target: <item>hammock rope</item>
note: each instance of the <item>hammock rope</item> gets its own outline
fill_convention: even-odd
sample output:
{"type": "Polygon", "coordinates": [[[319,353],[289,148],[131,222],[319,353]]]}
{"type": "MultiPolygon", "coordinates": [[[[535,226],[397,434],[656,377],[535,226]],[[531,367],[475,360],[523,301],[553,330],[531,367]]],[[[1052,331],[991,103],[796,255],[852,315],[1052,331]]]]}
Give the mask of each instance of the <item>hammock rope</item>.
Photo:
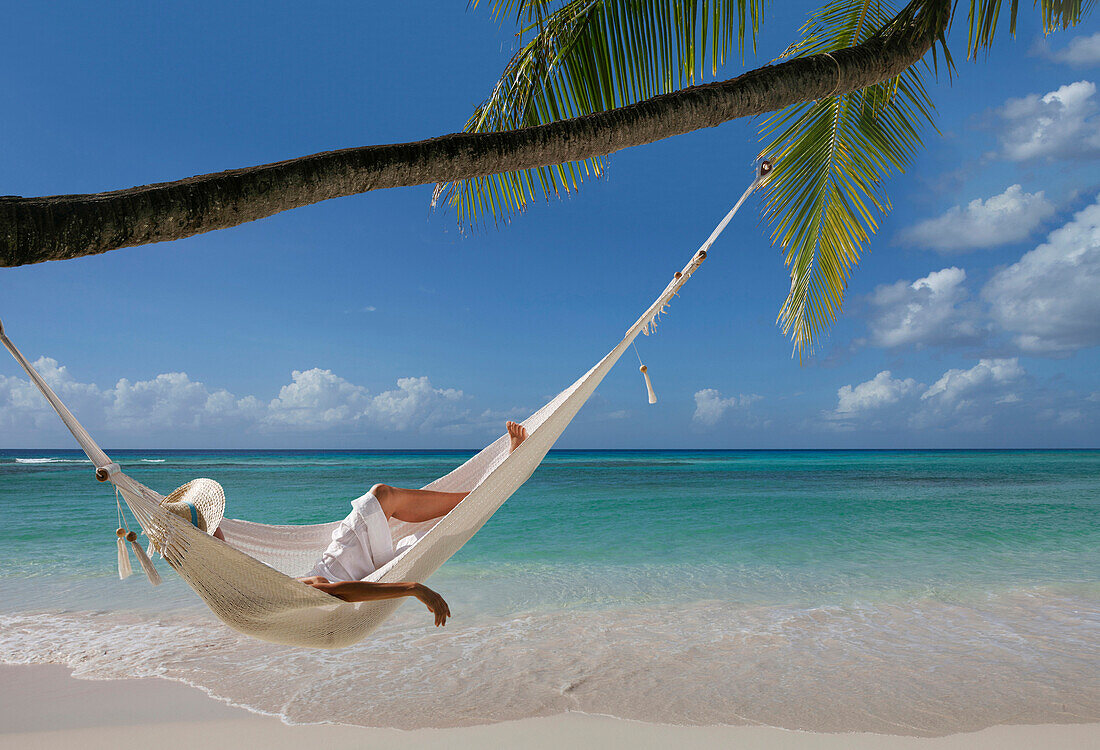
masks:
{"type": "MultiPolygon", "coordinates": [[[[10,340],[0,322],[0,341],[27,373],[93,463],[97,480],[112,483],[150,542],[150,549],[159,552],[222,622],[247,635],[276,643],[317,648],[341,648],[361,640],[380,626],[401,603],[401,599],[346,603],[294,579],[308,572],[327,546],[339,522],[308,525],[269,525],[225,517],[220,525],[225,541],[218,540],[162,507],[165,497],[125,474],[103,451],[10,340]]],[[[505,434],[450,473],[426,485],[426,489],[470,494],[445,516],[418,525],[390,519],[390,532],[400,554],[365,579],[378,582],[423,581],[449,559],[532,474],[570,422],[638,334],[652,332],[661,313],[707,257],[707,252],[751,193],[765,182],[772,165],[765,160],[752,183],[703,244],[609,353],[585,374],[523,422],[529,437],[512,453],[505,434]]],[[[151,581],[160,582],[155,570],[136,541],[136,532],[127,530],[121,505],[118,542],[120,573],[130,570],[124,542],[129,542],[151,581]]],[[[652,403],[656,401],[645,366],[641,365],[652,403]]]]}

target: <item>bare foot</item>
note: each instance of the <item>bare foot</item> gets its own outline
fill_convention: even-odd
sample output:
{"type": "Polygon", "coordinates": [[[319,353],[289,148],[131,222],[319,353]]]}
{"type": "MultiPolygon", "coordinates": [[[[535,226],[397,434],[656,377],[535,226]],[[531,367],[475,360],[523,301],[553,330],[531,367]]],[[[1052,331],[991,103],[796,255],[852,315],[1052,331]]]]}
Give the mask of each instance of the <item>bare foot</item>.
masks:
{"type": "Polygon", "coordinates": [[[514,451],[528,436],[526,428],[520,424],[510,421],[506,423],[507,431],[511,441],[510,448],[510,453],[514,451]]]}

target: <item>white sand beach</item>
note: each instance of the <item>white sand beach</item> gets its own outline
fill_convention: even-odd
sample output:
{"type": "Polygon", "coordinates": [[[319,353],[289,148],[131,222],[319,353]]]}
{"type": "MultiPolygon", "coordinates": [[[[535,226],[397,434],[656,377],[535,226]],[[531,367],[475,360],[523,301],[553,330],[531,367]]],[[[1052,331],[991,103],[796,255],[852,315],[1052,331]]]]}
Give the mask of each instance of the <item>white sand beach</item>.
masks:
{"type": "Polygon", "coordinates": [[[1080,750],[1100,750],[1100,56],[1100,3],[908,2],[582,2],[282,3],[201,1],[186,3],[6,3],[1,51],[7,107],[0,184],[0,750],[340,750],[1080,750]]]}
{"type": "Polygon", "coordinates": [[[745,750],[1020,750],[1047,747],[1069,750],[1100,747],[1100,724],[999,726],[973,733],[934,738],[921,738],[868,734],[820,734],[789,731],[767,727],[685,727],[649,724],[581,714],[571,714],[455,729],[426,729],[413,731],[328,725],[288,726],[275,717],[263,716],[223,704],[184,684],[156,679],[114,680],[86,680],[71,678],[69,669],[59,665],[0,665],[0,750],[114,749],[126,746],[154,746],[161,750],[201,747],[216,748],[262,747],[274,750],[308,747],[363,748],[478,750],[505,748],[555,749],[565,747],[628,747],[638,750],[678,747],[703,749],[736,747],[745,750]]]}

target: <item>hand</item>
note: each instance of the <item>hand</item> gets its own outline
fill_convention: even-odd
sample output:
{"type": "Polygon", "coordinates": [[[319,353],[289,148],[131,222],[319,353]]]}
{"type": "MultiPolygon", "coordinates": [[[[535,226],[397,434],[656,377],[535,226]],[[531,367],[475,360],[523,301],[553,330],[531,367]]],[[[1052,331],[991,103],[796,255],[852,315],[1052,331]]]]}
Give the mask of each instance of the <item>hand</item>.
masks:
{"type": "Polygon", "coordinates": [[[415,596],[420,599],[435,616],[435,624],[437,627],[445,625],[446,619],[451,615],[449,607],[445,601],[438,593],[427,587],[421,584],[417,584],[415,596]]]}
{"type": "Polygon", "coordinates": [[[312,576],[308,577],[297,578],[299,581],[311,586],[316,586],[318,584],[325,584],[329,583],[327,578],[320,576],[312,576]]]}
{"type": "Polygon", "coordinates": [[[345,594],[341,593],[341,582],[331,582],[326,578],[322,576],[311,576],[297,579],[301,582],[329,595],[345,601],[352,601],[345,594]]]}

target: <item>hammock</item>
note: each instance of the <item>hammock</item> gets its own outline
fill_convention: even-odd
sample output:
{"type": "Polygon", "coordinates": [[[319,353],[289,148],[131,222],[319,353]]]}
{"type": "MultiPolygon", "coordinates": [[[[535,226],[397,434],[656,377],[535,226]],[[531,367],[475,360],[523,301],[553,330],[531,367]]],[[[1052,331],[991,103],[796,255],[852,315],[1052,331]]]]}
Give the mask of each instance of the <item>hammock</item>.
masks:
{"type": "MultiPolygon", "coordinates": [[[[95,467],[97,480],[112,482],[155,549],[225,624],[247,635],[279,644],[321,648],[341,648],[359,641],[380,626],[401,603],[400,599],[353,603],[344,602],[294,579],[308,572],[327,547],[339,522],[311,525],[269,525],[227,518],[219,524],[226,541],[217,540],[161,506],[164,497],[122,472],[100,448],[5,334],[0,322],[0,338],[64,422],[95,467]]],[[[390,519],[393,540],[416,540],[365,580],[375,582],[423,581],[453,555],[529,477],[608,372],[640,333],[648,335],[675,295],[704,261],[708,250],[752,191],[762,185],[772,166],[764,161],[754,181],[683,269],[673,279],[612,350],[589,371],[523,422],[529,437],[510,455],[508,435],[502,436],[453,471],[427,485],[424,489],[471,493],[446,516],[417,525],[390,519]]]]}

